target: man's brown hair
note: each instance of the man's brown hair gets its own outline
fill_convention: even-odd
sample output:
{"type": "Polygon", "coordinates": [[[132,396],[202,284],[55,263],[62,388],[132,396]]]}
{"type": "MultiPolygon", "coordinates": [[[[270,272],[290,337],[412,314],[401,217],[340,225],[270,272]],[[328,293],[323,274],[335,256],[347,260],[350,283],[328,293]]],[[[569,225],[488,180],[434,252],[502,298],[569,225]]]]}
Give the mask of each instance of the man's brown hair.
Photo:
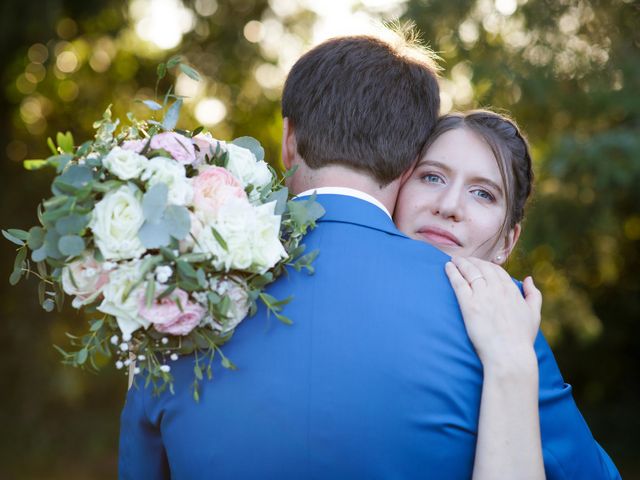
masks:
{"type": "Polygon", "coordinates": [[[419,155],[436,122],[439,109],[439,93],[435,56],[426,49],[406,41],[399,47],[368,35],[333,38],[317,46],[300,58],[292,68],[285,83],[282,101],[282,113],[294,127],[298,152],[308,166],[315,169],[332,164],[344,165],[368,173],[382,185],[386,185],[397,178],[412,165],[419,155]]]}

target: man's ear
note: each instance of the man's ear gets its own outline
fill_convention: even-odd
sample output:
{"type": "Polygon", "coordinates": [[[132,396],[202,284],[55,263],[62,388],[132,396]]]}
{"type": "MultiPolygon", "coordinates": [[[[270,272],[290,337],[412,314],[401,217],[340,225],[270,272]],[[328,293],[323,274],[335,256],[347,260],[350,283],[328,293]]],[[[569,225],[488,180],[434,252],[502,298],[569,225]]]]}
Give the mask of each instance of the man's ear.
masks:
{"type": "Polygon", "coordinates": [[[295,130],[293,124],[290,122],[288,117],[284,117],[283,120],[282,147],[282,161],[284,166],[288,171],[295,164],[297,153],[297,144],[295,134],[295,130]]]}
{"type": "Polygon", "coordinates": [[[514,248],[518,240],[521,233],[521,226],[518,222],[508,233],[503,240],[503,244],[496,254],[492,260],[493,263],[500,265],[504,264],[514,248]]]}

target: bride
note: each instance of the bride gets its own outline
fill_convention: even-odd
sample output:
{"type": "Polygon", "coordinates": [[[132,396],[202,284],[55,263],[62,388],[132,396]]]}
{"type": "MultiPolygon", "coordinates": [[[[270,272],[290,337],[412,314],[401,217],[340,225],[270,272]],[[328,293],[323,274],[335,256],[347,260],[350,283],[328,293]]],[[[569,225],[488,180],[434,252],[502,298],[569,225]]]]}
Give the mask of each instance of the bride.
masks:
{"type": "Polygon", "coordinates": [[[530,193],[533,177],[528,146],[515,123],[493,112],[477,110],[464,114],[449,114],[439,120],[425,148],[424,154],[403,186],[398,197],[394,219],[400,230],[415,239],[425,241],[453,257],[445,268],[459,302],[468,334],[481,360],[484,373],[474,471],[474,479],[519,478],[536,479],[545,478],[541,441],[538,405],[538,367],[534,344],[540,323],[541,295],[530,276],[522,284],[524,295],[501,267],[513,249],[520,235],[525,203],[530,193]]]}

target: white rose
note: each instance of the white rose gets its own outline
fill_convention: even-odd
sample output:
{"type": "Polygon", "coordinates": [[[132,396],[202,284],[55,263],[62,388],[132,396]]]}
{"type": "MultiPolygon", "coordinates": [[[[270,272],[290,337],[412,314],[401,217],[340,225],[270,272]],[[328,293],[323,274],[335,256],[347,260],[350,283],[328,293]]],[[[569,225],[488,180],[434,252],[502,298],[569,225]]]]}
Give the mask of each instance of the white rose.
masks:
{"type": "Polygon", "coordinates": [[[250,306],[249,297],[247,293],[247,287],[241,278],[234,277],[222,280],[219,279],[211,281],[211,288],[221,296],[225,295],[229,297],[231,303],[228,315],[225,319],[218,320],[212,323],[213,328],[219,329],[222,333],[227,333],[233,329],[247,316],[250,306]]]}
{"type": "Polygon", "coordinates": [[[192,232],[196,240],[193,247],[194,251],[210,253],[214,255],[212,261],[215,268],[228,270],[235,269],[256,271],[262,273],[272,267],[282,258],[286,258],[286,252],[279,240],[280,216],[274,214],[275,202],[259,206],[253,206],[245,200],[232,199],[222,207],[211,224],[203,221],[195,222],[192,232]],[[213,227],[226,243],[227,249],[223,248],[210,227],[213,227]]]}
{"type": "Polygon", "coordinates": [[[141,180],[146,181],[149,188],[158,183],[163,183],[167,185],[168,189],[168,204],[184,206],[192,202],[193,196],[193,189],[186,177],[185,167],[174,160],[164,157],[155,157],[149,160],[141,176],[141,180]]]}
{"type": "Polygon", "coordinates": [[[95,205],[91,221],[89,225],[94,235],[95,242],[106,260],[116,260],[140,257],[146,250],[138,238],[138,232],[144,221],[142,206],[139,200],[140,193],[135,186],[128,184],[106,194],[104,198],[95,205]]]}
{"type": "MultiPolygon", "coordinates": [[[[266,162],[257,160],[254,154],[249,150],[228,142],[225,146],[229,156],[227,168],[236,178],[242,182],[245,188],[250,184],[257,189],[272,182],[272,175],[266,162]]],[[[252,201],[257,194],[256,190],[255,194],[251,195],[252,201]]]]}
{"type": "Polygon", "coordinates": [[[213,254],[212,262],[215,268],[228,270],[233,269],[248,269],[252,262],[252,255],[250,227],[253,217],[252,206],[244,199],[233,198],[227,202],[217,215],[214,221],[208,222],[200,217],[194,224],[192,231],[196,241],[193,247],[193,252],[201,252],[213,254]],[[215,228],[218,233],[226,243],[227,249],[223,248],[213,232],[211,227],[215,228]]]}
{"type": "Polygon", "coordinates": [[[274,213],[276,202],[272,202],[254,207],[255,215],[255,225],[253,231],[253,270],[263,273],[274,266],[281,259],[288,256],[280,240],[280,232],[281,216],[274,213]]]}
{"type": "Polygon", "coordinates": [[[127,264],[122,264],[110,273],[109,281],[104,287],[102,291],[104,298],[102,302],[97,308],[100,311],[114,316],[123,335],[123,338],[130,338],[131,334],[141,327],[148,328],[151,322],[138,315],[141,299],[144,294],[144,286],[142,284],[134,288],[133,287],[140,279],[140,274],[139,261],[135,261],[127,264]],[[130,292],[128,296],[125,300],[124,295],[128,289],[130,292]]]}
{"type": "Polygon", "coordinates": [[[128,180],[137,178],[142,172],[148,162],[147,158],[133,151],[121,148],[122,147],[114,147],[109,153],[103,161],[103,166],[109,170],[113,174],[122,180],[128,180]]]}

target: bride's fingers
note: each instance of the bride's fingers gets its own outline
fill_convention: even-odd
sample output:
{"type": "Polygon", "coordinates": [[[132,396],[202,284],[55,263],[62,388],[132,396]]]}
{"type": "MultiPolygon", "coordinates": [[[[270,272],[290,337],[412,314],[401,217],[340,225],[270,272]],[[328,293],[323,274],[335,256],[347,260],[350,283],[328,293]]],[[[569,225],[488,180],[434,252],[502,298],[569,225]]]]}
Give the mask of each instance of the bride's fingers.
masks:
{"type": "Polygon", "coordinates": [[[461,304],[471,297],[472,293],[471,288],[466,279],[464,278],[455,264],[451,262],[447,262],[445,265],[445,271],[449,279],[458,300],[461,304]]]}
{"type": "Polygon", "coordinates": [[[471,288],[476,288],[488,285],[487,284],[487,280],[480,269],[475,264],[470,261],[470,258],[458,257],[453,257],[452,261],[462,276],[471,288]]]}
{"type": "Polygon", "coordinates": [[[525,300],[533,312],[537,313],[538,320],[538,324],[542,305],[542,294],[535,285],[533,281],[532,277],[529,276],[524,280],[523,285],[525,300]]]}

